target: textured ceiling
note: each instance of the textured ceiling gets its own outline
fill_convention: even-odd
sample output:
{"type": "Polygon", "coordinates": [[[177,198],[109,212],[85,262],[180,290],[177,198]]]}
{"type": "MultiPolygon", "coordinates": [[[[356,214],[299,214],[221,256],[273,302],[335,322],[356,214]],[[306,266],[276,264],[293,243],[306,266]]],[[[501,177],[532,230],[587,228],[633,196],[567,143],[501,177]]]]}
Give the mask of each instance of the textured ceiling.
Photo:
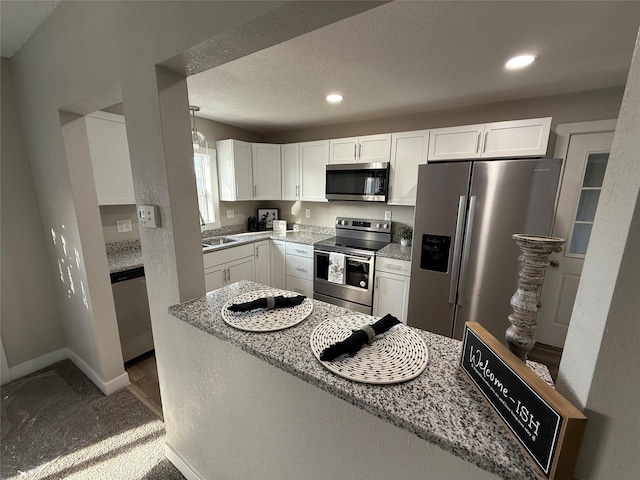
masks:
{"type": "Polygon", "coordinates": [[[512,99],[558,94],[624,85],[640,22],[640,2],[539,2],[404,1],[390,3],[188,78],[190,103],[201,106],[200,116],[265,133],[297,128],[390,116],[512,99]],[[522,53],[534,53],[539,57],[532,67],[518,72],[506,71],[503,65],[509,57],[522,53]],[[346,98],[340,105],[328,105],[324,95],[337,90],[346,98]]]}

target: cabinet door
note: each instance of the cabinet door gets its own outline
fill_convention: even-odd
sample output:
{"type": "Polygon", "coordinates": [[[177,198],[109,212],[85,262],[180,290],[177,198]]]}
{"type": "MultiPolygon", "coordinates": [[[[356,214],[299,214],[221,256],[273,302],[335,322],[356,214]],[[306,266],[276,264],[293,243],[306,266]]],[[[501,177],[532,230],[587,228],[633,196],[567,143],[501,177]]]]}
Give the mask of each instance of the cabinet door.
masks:
{"type": "Polygon", "coordinates": [[[431,130],[428,158],[429,162],[440,160],[449,160],[479,158],[481,155],[481,145],[484,128],[484,124],[445,128],[431,130]]]}
{"type": "Polygon", "coordinates": [[[309,298],[313,298],[313,281],[290,276],[286,276],[286,288],[287,290],[296,292],[309,298]]]}
{"type": "Polygon", "coordinates": [[[233,150],[235,177],[236,184],[235,189],[235,200],[249,200],[253,199],[253,186],[252,163],[252,157],[251,146],[249,143],[233,140],[233,150]]]}
{"type": "Polygon", "coordinates": [[[229,139],[216,142],[218,172],[219,192],[220,200],[225,201],[248,200],[253,199],[252,153],[250,144],[236,140],[229,139]]]}
{"type": "Polygon", "coordinates": [[[391,134],[381,134],[377,135],[364,136],[359,138],[359,148],[358,163],[389,162],[390,160],[391,134]]]}
{"type": "Polygon", "coordinates": [[[227,278],[226,283],[229,284],[237,282],[241,280],[246,280],[255,281],[255,265],[254,256],[242,258],[226,264],[227,273],[226,278],[227,278]]]}
{"type": "Polygon", "coordinates": [[[97,112],[85,117],[90,153],[99,205],[135,204],[135,198],[129,152],[124,117],[104,112],[97,112]]]}
{"type": "Polygon", "coordinates": [[[281,166],[280,145],[254,143],[252,146],[252,157],[254,189],[254,200],[277,200],[281,199],[281,166]]]}
{"type": "Polygon", "coordinates": [[[217,265],[219,266],[212,267],[205,270],[205,290],[208,292],[217,289],[224,287],[225,282],[226,269],[225,265],[217,265]]]}
{"type": "Polygon", "coordinates": [[[377,272],[375,276],[375,282],[373,312],[373,316],[383,316],[389,313],[399,319],[405,324],[407,323],[407,317],[410,277],[406,276],[383,272],[377,272]]]}
{"type": "Polygon", "coordinates": [[[490,123],[485,125],[485,130],[482,151],[482,157],[504,157],[533,156],[546,156],[552,117],[531,119],[490,123]]]}
{"type": "Polygon", "coordinates": [[[418,164],[427,164],[427,154],[429,135],[429,130],[424,130],[420,131],[406,132],[392,134],[391,151],[390,186],[388,204],[397,205],[415,205],[418,170],[418,164]]]}
{"type": "Polygon", "coordinates": [[[255,249],[255,282],[265,285],[271,285],[270,274],[270,263],[269,240],[265,241],[254,243],[255,249]]]}
{"type": "Polygon", "coordinates": [[[285,279],[285,243],[281,241],[271,240],[270,256],[271,278],[270,285],[275,288],[284,289],[286,288],[285,279]]]}
{"type": "Polygon", "coordinates": [[[300,177],[299,160],[300,162],[299,148],[300,148],[298,143],[281,145],[282,175],[282,200],[288,200],[295,201],[299,200],[300,196],[299,190],[300,186],[300,177]]]}
{"type": "Polygon", "coordinates": [[[301,200],[306,201],[326,201],[325,193],[326,177],[326,167],[329,157],[329,140],[324,141],[306,142],[300,144],[301,193],[301,200]]]}
{"type": "Polygon", "coordinates": [[[338,164],[357,163],[357,155],[359,146],[357,137],[334,139],[329,141],[330,156],[329,161],[330,164],[338,164]]]}

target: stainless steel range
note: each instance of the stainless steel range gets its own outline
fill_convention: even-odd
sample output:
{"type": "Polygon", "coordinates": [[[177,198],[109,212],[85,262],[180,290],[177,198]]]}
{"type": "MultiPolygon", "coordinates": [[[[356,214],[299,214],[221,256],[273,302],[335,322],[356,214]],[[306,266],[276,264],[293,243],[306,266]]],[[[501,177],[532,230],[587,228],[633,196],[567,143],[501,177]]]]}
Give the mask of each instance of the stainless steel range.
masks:
{"type": "Polygon", "coordinates": [[[314,244],[314,298],[323,301],[368,314],[372,314],[376,252],[391,242],[391,221],[337,217],[336,222],[336,236],[314,244]]]}

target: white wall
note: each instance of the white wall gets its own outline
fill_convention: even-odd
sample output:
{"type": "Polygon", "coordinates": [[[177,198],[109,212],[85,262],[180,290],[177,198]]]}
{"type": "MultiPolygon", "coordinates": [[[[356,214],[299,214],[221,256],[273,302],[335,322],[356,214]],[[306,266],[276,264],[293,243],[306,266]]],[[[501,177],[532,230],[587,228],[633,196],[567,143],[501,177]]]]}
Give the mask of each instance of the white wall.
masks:
{"type": "Polygon", "coordinates": [[[65,339],[55,295],[54,282],[60,282],[59,276],[52,271],[47,255],[47,244],[51,243],[50,231],[43,231],[31,170],[27,156],[26,145],[18,112],[18,108],[7,59],[1,58],[1,113],[2,137],[0,158],[1,162],[1,223],[0,237],[1,285],[0,298],[2,339],[9,367],[14,367],[65,347],[65,339]]]}
{"type": "Polygon", "coordinates": [[[598,208],[573,311],[558,376],[558,390],[583,410],[588,419],[584,442],[576,474],[579,479],[610,479],[637,478],[640,467],[640,457],[638,453],[640,386],[637,379],[640,366],[638,347],[640,339],[640,250],[640,141],[640,31],[639,33],[601,193],[598,208]]]}

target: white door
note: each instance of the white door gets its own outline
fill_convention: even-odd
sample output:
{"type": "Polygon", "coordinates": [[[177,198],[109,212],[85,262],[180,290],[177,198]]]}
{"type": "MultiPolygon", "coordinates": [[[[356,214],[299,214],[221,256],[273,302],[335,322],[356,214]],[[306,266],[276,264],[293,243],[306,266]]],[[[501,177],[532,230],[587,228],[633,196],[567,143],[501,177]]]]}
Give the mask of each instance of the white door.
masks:
{"type": "Polygon", "coordinates": [[[227,284],[235,283],[241,280],[255,281],[254,256],[250,257],[246,257],[226,264],[227,270],[227,284]]]}
{"type": "Polygon", "coordinates": [[[427,164],[427,153],[429,137],[429,130],[421,130],[423,131],[404,132],[392,134],[391,161],[390,182],[389,197],[388,204],[393,205],[408,205],[415,206],[417,180],[418,172],[418,164],[427,164]]]}
{"type": "Polygon", "coordinates": [[[205,270],[205,288],[206,292],[218,289],[223,287],[225,283],[226,270],[223,271],[226,265],[219,265],[205,270]]]}
{"type": "Polygon", "coordinates": [[[375,287],[374,296],[373,315],[381,317],[389,313],[399,319],[405,324],[407,323],[408,299],[409,293],[410,277],[391,273],[381,272],[376,272],[375,279],[375,287]]]}
{"type": "Polygon", "coordinates": [[[478,158],[481,156],[481,148],[482,136],[484,132],[484,124],[434,129],[431,133],[429,145],[428,158],[429,161],[465,159],[478,158]]]}
{"type": "Polygon", "coordinates": [[[285,242],[273,240],[270,250],[271,281],[271,285],[275,288],[284,289],[286,288],[285,277],[285,242]]]}
{"type": "Polygon", "coordinates": [[[390,156],[391,134],[381,134],[379,135],[374,135],[364,136],[359,138],[359,146],[358,163],[389,162],[390,156]]]}
{"type": "Polygon", "coordinates": [[[338,164],[357,163],[358,140],[357,136],[349,138],[334,139],[330,140],[330,153],[329,164],[338,164]]]}
{"type": "Polygon", "coordinates": [[[326,201],[325,193],[326,177],[326,168],[329,158],[329,141],[317,141],[315,142],[305,142],[300,144],[300,160],[301,182],[300,195],[302,201],[326,201]]]}
{"type": "Polygon", "coordinates": [[[493,158],[497,157],[542,156],[546,155],[552,117],[499,122],[490,123],[485,125],[482,149],[482,157],[493,158]]]}
{"type": "Polygon", "coordinates": [[[277,200],[282,198],[281,185],[281,150],[280,145],[257,143],[252,144],[252,157],[254,189],[254,200],[277,200]]]}
{"type": "Polygon", "coordinates": [[[300,182],[299,159],[299,143],[281,145],[282,173],[282,199],[285,200],[298,201],[300,194],[299,190],[300,182]]]}
{"type": "Polygon", "coordinates": [[[253,199],[253,194],[252,157],[252,149],[249,143],[233,140],[233,153],[236,188],[235,200],[249,200],[253,199]]]}
{"type": "Polygon", "coordinates": [[[255,282],[265,285],[271,285],[270,274],[270,263],[269,246],[270,240],[255,243],[255,282]]]}
{"type": "Polygon", "coordinates": [[[536,342],[562,348],[566,337],[594,219],[611,146],[613,138],[613,132],[571,135],[559,197],[553,235],[567,240],[562,252],[551,256],[551,260],[556,262],[546,270],[541,301],[541,307],[537,318],[538,326],[535,333],[536,342]]]}

